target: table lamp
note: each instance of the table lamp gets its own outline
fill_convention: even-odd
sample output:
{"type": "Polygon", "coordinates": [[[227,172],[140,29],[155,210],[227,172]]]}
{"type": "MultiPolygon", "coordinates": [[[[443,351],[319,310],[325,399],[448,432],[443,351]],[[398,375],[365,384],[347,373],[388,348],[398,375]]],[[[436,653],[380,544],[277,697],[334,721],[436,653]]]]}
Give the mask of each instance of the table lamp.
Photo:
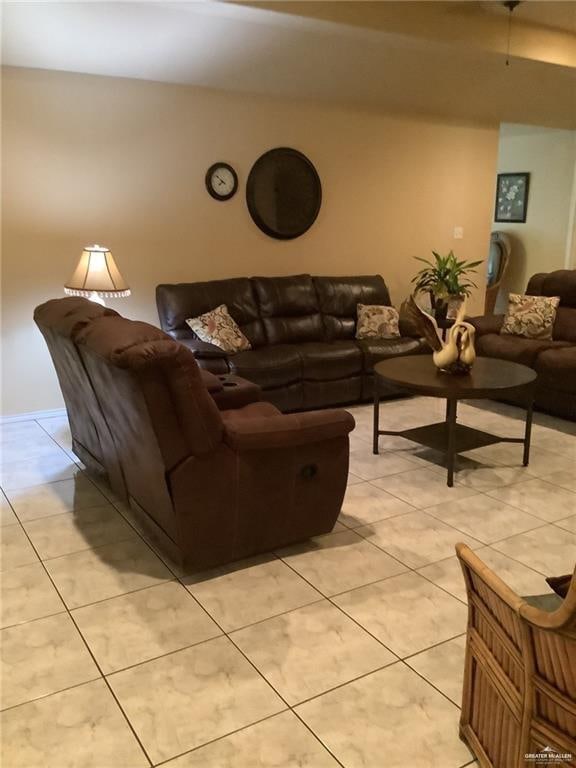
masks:
{"type": "Polygon", "coordinates": [[[104,305],[104,297],[126,297],[130,295],[130,290],[119,271],[111,252],[108,248],[96,244],[85,247],[74,272],[71,277],[65,285],[64,290],[66,294],[85,297],[97,303],[104,305]]]}

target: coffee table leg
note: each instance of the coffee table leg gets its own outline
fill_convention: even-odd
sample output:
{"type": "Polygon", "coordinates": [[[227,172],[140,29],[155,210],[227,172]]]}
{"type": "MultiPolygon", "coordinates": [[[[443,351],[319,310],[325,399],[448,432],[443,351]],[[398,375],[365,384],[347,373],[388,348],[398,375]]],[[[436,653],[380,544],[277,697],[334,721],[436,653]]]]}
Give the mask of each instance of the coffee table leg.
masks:
{"type": "Polygon", "coordinates": [[[456,428],[457,400],[450,398],[447,400],[446,421],[448,433],[447,458],[447,485],[453,488],[454,476],[454,472],[456,449],[456,428]]]}
{"type": "Polygon", "coordinates": [[[531,434],[533,415],[534,394],[530,391],[527,407],[525,426],[524,448],[523,455],[523,465],[528,466],[529,462],[530,450],[531,434]]]}
{"type": "Polygon", "coordinates": [[[373,424],[373,454],[378,454],[379,452],[379,384],[377,375],[375,373],[374,378],[374,401],[373,424]]]}

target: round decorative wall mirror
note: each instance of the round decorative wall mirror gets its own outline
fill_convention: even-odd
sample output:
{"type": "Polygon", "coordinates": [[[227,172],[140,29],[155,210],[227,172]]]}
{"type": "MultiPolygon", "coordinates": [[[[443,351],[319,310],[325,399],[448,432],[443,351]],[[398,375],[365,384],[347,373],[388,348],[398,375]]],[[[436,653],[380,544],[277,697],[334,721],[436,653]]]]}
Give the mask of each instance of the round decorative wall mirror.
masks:
{"type": "Polygon", "coordinates": [[[313,224],[321,207],[322,192],[320,179],[314,166],[306,156],[296,150],[289,148],[276,148],[265,153],[256,161],[249,174],[246,193],[248,209],[256,225],[269,236],[279,239],[293,239],[305,233],[313,224]]]}

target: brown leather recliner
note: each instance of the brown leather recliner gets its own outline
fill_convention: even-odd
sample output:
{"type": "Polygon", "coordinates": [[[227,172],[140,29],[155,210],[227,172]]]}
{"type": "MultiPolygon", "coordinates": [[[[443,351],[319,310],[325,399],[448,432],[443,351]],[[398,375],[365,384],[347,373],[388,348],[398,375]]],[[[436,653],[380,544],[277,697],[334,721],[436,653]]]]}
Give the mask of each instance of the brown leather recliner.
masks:
{"type": "Polygon", "coordinates": [[[560,296],[552,340],[533,340],[500,333],[505,315],[491,315],[470,319],[476,328],[476,350],[479,355],[518,362],[534,368],[538,373],[535,405],[542,410],[572,420],[576,420],[576,270],[559,270],[549,273],[537,273],[530,278],[526,290],[527,295],[560,296]]]}
{"type": "MultiPolygon", "coordinates": [[[[397,338],[356,340],[357,303],[390,305],[392,301],[382,276],[322,277],[304,274],[284,277],[245,277],[205,282],[158,285],[156,291],[157,306],[162,329],[192,350],[201,366],[216,373],[231,372],[254,382],[262,388],[264,398],[285,412],[351,403],[367,400],[373,396],[373,363],[392,357],[430,352],[428,345],[411,328],[400,325],[401,336],[397,338]],[[252,345],[252,349],[230,355],[216,346],[197,340],[185,321],[214,309],[223,303],[252,345]]],[[[399,390],[382,384],[382,396],[399,394],[399,390]]]]}
{"type": "MultiPolygon", "coordinates": [[[[131,506],[151,535],[180,563],[191,570],[211,567],[328,532],[333,528],[341,506],[347,480],[349,446],[348,435],[355,423],[346,411],[328,411],[284,416],[270,403],[255,402],[238,409],[219,410],[206,387],[192,352],[152,326],[107,313],[92,318],[92,303],[85,300],[85,318],[76,322],[67,340],[77,353],[68,366],[81,368],[78,379],[81,394],[89,387],[89,395],[112,436],[114,455],[109,457],[101,445],[102,464],[118,461],[131,506]]],[[[65,311],[65,298],[37,308],[36,318],[65,311]]],[[[78,424],[86,418],[78,397],[66,403],[78,424]]],[[[53,355],[59,360],[60,349],[52,348],[53,355]]]]}

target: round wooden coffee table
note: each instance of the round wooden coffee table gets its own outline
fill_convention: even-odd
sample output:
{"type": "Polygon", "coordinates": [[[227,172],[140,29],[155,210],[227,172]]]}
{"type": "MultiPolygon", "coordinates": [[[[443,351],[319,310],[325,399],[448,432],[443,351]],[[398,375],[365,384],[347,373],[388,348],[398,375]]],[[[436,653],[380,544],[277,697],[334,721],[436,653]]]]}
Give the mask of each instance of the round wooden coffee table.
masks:
{"type": "Polygon", "coordinates": [[[397,435],[437,450],[446,452],[447,486],[453,486],[455,458],[458,453],[499,442],[524,443],[523,465],[528,466],[534,395],[537,375],[533,369],[523,365],[493,358],[479,357],[468,375],[453,375],[441,372],[434,365],[430,355],[414,355],[386,360],[375,365],[373,454],[378,454],[378,435],[397,435]],[[445,421],[420,427],[398,431],[379,430],[380,380],[401,388],[411,394],[442,398],[447,400],[445,421]],[[457,423],[457,402],[464,399],[495,399],[513,394],[523,397],[526,408],[525,433],[523,438],[501,437],[457,423]]]}

